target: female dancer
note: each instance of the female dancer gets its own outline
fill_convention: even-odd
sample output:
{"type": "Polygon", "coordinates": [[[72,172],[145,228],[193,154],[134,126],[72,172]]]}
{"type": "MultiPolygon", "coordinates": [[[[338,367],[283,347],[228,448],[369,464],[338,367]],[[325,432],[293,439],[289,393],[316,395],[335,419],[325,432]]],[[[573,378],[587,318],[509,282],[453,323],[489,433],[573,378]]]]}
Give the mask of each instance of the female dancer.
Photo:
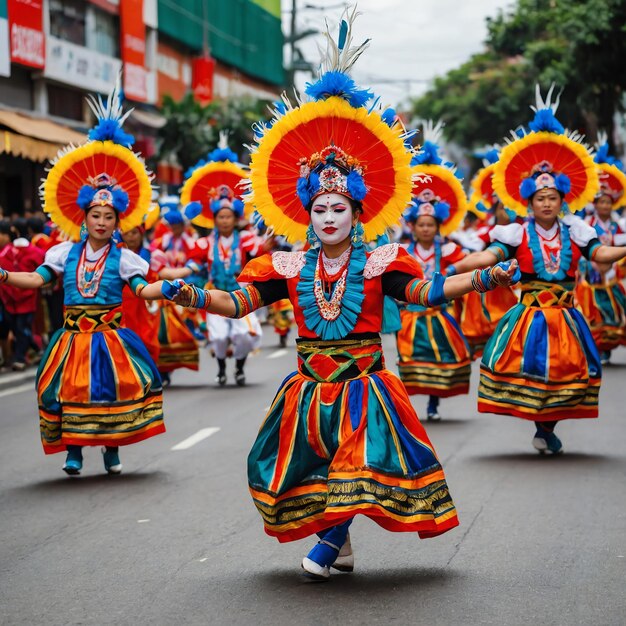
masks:
{"type": "Polygon", "coordinates": [[[536,115],[530,126],[531,131],[504,148],[494,174],[494,189],[505,204],[521,214],[528,211],[527,223],[498,226],[491,233],[492,244],[484,251],[471,255],[457,264],[459,272],[512,258],[518,259],[522,275],[521,301],[503,317],[485,349],[481,365],[478,411],[511,415],[536,422],[536,432],[531,444],[541,453],[560,453],[563,445],[554,433],[555,425],[561,419],[597,417],[601,369],[598,352],[586,322],[574,305],[573,292],[578,262],[581,256],[599,263],[612,263],[626,256],[626,249],[601,244],[594,229],[567,212],[566,201],[574,212],[593,199],[598,187],[596,168],[586,148],[566,134],[555,116],[558,103],[551,103],[552,88],[544,104],[537,87],[536,115]]]}
{"type": "MultiPolygon", "coordinates": [[[[604,266],[584,260],[580,265],[580,280],[576,288],[576,297],[582,311],[590,326],[593,337],[600,352],[602,364],[609,364],[612,350],[626,342],[626,293],[620,279],[620,269],[615,265],[604,266]]],[[[623,246],[626,242],[626,236],[617,221],[613,220],[613,211],[619,208],[624,201],[624,194],[626,190],[626,175],[608,156],[608,143],[603,143],[599,147],[594,160],[597,165],[600,178],[600,189],[593,202],[593,213],[585,219],[595,230],[601,244],[623,246]]]]}
{"type": "Polygon", "coordinates": [[[50,171],[43,187],[44,209],[69,238],[78,240],[82,224],[86,235],[79,243],[65,242],[48,249],[43,265],[33,272],[0,272],[0,281],[18,288],[39,288],[62,276],[65,298],[65,323],[52,339],[40,364],[37,377],[41,437],[45,454],[68,451],[63,471],[71,475],[80,474],[82,467],[82,446],[103,445],[104,466],[108,473],[119,474],[122,469],[118,448],[164,432],[161,381],[155,365],[138,336],[128,328],[122,328],[122,289],[127,284],[144,300],[174,297],[179,285],[165,282],[147,283],[148,264],[138,255],[116,245],[112,237],[118,226],[124,231],[140,223],[151,194],[149,174],[130,148],[134,140],[121,129],[122,112],[117,93],[113,92],[106,104],[90,102],[100,121],[90,133],[91,141],[80,147],[62,151],[50,171]],[[101,171],[105,163],[109,171],[101,171]]]}
{"type": "Polygon", "coordinates": [[[446,279],[438,273],[428,282],[415,277],[422,274],[415,260],[396,244],[385,245],[367,253],[362,238],[373,240],[398,219],[411,197],[410,158],[394,115],[368,108],[369,92],[358,89],[345,72],[362,50],[351,48],[349,23],[343,22],[339,47],[329,38],[332,49],[324,67],[330,70],[306,90],[313,100],[280,115],[259,139],[251,165],[251,185],[255,207],[275,232],[294,242],[307,236],[312,247],[306,252],[275,252],[250,261],[239,278],[249,286],[232,292],[184,287],[178,300],[226,317],[239,318],[262,305],[287,297],[292,302],[298,330],[298,370],[284,380],[271,406],[247,461],[250,491],[265,524],[265,532],[285,543],[317,533],[321,540],[301,562],[306,576],[327,581],[332,564],[349,571],[353,565],[347,529],[357,512],[366,515],[388,530],[417,532],[423,538],[437,536],[459,524],[442,469],[399,379],[385,368],[379,335],[385,295],[422,305],[436,305],[476,288],[485,289],[510,280],[516,267],[489,269],[446,279]],[[293,157],[304,149],[310,156],[293,157]]]}
{"type": "MultiPolygon", "coordinates": [[[[400,376],[409,394],[428,395],[427,418],[430,422],[440,420],[438,409],[440,398],[466,394],[469,390],[470,367],[471,359],[469,346],[454,318],[447,311],[447,306],[427,307],[414,304],[407,304],[401,307],[402,328],[397,334],[398,366],[400,376]]],[[[412,161],[418,172],[428,175],[429,182],[424,184],[417,181],[414,186],[412,207],[405,213],[405,220],[412,228],[413,241],[408,247],[409,254],[416,259],[422,270],[424,278],[430,280],[435,272],[445,274],[449,266],[465,256],[459,246],[452,242],[442,242],[440,237],[453,231],[465,214],[466,200],[460,180],[455,176],[452,164],[445,164],[438,154],[437,140],[441,129],[440,123],[434,129],[429,121],[424,128],[425,142],[420,153],[412,161]]]]}

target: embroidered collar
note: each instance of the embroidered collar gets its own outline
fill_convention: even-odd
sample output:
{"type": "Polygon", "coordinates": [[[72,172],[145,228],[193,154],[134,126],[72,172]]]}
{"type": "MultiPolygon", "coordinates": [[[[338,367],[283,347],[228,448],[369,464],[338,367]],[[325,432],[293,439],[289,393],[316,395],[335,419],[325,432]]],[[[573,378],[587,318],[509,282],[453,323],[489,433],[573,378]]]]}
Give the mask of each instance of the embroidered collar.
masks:
{"type": "Polygon", "coordinates": [[[567,280],[567,274],[571,266],[572,260],[572,248],[570,240],[569,230],[567,226],[558,222],[548,231],[536,226],[534,218],[528,221],[528,240],[530,249],[532,254],[533,268],[538,278],[548,282],[567,280]],[[558,260],[558,266],[554,272],[549,272],[546,266],[537,228],[548,235],[544,239],[550,240],[555,236],[551,234],[554,228],[555,235],[560,232],[560,238],[561,248],[558,260]]]}
{"type": "Polygon", "coordinates": [[[428,253],[418,242],[414,241],[410,244],[408,251],[419,263],[421,265],[424,272],[424,278],[430,279],[434,273],[439,273],[441,265],[441,243],[436,239],[433,243],[432,251],[429,256],[423,257],[421,251],[428,253]],[[434,258],[434,265],[431,266],[430,260],[434,258]]]}

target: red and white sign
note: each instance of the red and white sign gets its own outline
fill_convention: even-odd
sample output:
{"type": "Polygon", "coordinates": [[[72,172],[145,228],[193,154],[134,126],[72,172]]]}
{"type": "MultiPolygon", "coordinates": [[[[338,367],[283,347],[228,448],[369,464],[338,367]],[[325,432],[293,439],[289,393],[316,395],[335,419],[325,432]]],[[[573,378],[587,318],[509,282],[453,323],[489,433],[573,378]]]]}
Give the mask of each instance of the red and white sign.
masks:
{"type": "Polygon", "coordinates": [[[213,100],[214,92],[213,94],[215,67],[216,61],[210,57],[206,56],[200,58],[194,59],[193,66],[193,78],[192,87],[195,100],[202,104],[207,104],[213,100]]]}
{"type": "Polygon", "coordinates": [[[157,53],[158,91],[158,100],[162,103],[163,95],[169,95],[176,101],[182,99],[186,93],[190,90],[192,81],[191,74],[191,66],[189,57],[169,46],[159,41],[157,53]]]}
{"type": "Polygon", "coordinates": [[[41,69],[45,67],[45,38],[43,30],[43,9],[41,0],[8,0],[8,9],[11,55],[11,61],[20,64],[41,69]]]}
{"type": "Polygon", "coordinates": [[[146,31],[143,16],[143,0],[120,0],[121,54],[124,70],[124,81],[123,85],[125,96],[133,100],[144,102],[148,101],[147,71],[145,67],[146,45],[146,31]]]}

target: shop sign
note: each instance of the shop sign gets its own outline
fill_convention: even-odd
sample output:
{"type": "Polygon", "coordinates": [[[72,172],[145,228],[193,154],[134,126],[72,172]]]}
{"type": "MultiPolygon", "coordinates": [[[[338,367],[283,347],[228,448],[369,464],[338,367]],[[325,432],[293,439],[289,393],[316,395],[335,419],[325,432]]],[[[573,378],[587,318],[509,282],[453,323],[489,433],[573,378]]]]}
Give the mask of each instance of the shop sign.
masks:
{"type": "Polygon", "coordinates": [[[207,56],[194,59],[193,64],[193,80],[192,87],[195,100],[202,104],[207,104],[213,100],[213,95],[215,67],[215,59],[207,56]]]}
{"type": "Polygon", "coordinates": [[[147,72],[145,66],[146,44],[146,30],[143,17],[143,0],[121,0],[120,9],[121,43],[121,54],[124,67],[124,88],[125,96],[133,100],[144,102],[148,101],[147,72]]]}
{"type": "Polygon", "coordinates": [[[157,56],[158,88],[159,103],[161,102],[164,95],[168,95],[177,101],[183,98],[191,86],[191,67],[185,55],[161,42],[159,42],[157,56]]]}
{"type": "Polygon", "coordinates": [[[10,61],[9,30],[8,15],[7,0],[0,0],[0,76],[10,76],[10,61]]]}
{"type": "Polygon", "coordinates": [[[31,67],[42,69],[45,64],[45,39],[43,29],[43,9],[41,0],[8,0],[8,16],[10,36],[11,61],[17,63],[31,67]]]}
{"type": "Polygon", "coordinates": [[[47,39],[47,58],[44,76],[59,82],[79,87],[88,91],[93,91],[106,94],[113,88],[122,65],[120,60],[54,37],[50,36],[47,39]]]}

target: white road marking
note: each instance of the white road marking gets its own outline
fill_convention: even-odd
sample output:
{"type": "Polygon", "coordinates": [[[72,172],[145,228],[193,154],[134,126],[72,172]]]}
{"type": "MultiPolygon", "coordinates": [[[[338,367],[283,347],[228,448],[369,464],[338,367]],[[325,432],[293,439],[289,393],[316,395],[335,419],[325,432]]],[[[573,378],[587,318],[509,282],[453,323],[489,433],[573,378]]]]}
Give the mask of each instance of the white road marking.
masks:
{"type": "Polygon", "coordinates": [[[35,385],[33,381],[29,383],[25,384],[6,390],[0,391],[0,397],[2,397],[18,393],[21,393],[29,390],[35,392],[35,385]]]}
{"type": "Polygon", "coordinates": [[[220,428],[216,427],[208,427],[200,430],[194,434],[172,447],[171,450],[174,451],[185,450],[193,446],[203,440],[209,437],[218,432],[219,432],[220,428]]]}
{"type": "Polygon", "coordinates": [[[280,349],[270,354],[265,358],[270,359],[280,358],[288,354],[288,350],[284,349],[280,349]]]}
{"type": "Polygon", "coordinates": [[[206,558],[202,558],[198,560],[198,561],[202,563],[207,561],[208,559],[208,557],[204,557],[206,558]]]}
{"type": "Polygon", "coordinates": [[[150,519],[141,519],[137,520],[137,523],[145,523],[150,522],[150,519]]]}

